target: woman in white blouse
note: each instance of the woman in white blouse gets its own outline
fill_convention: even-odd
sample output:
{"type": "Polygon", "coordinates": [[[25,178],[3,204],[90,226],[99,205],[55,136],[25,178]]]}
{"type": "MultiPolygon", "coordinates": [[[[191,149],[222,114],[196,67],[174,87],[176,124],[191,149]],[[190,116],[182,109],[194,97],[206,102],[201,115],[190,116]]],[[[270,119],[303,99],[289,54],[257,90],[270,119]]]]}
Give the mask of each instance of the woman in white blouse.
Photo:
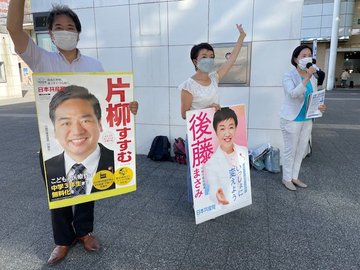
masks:
{"type": "MultiPolygon", "coordinates": [[[[240,52],[246,34],[241,25],[236,24],[237,28],[239,32],[239,36],[235,46],[233,49],[229,58],[219,69],[214,71],[214,50],[210,44],[206,43],[202,43],[194,46],[191,50],[190,56],[195,68],[195,74],[182,83],[179,87],[181,91],[181,114],[183,119],[186,119],[186,112],[190,110],[203,109],[213,107],[217,110],[220,109],[218,91],[218,83],[228,72],[235,62],[240,52]]],[[[188,201],[192,203],[193,199],[191,184],[189,161],[187,162],[188,169],[187,183],[188,191],[188,201]]],[[[188,154],[187,156],[187,161],[188,161],[188,154]]]]}

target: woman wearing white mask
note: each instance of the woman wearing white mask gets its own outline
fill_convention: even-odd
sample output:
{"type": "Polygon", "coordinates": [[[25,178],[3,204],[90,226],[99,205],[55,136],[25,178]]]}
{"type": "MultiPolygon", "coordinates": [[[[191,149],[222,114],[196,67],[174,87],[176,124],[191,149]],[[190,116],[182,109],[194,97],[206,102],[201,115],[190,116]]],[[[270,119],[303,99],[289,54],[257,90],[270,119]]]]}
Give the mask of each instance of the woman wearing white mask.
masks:
{"type": "MultiPolygon", "coordinates": [[[[214,70],[214,49],[209,43],[203,43],[193,46],[190,55],[192,61],[195,67],[196,73],[181,84],[180,84],[179,88],[181,92],[181,115],[183,119],[186,119],[186,112],[190,110],[203,109],[212,107],[217,110],[220,109],[218,93],[218,83],[229,71],[234,64],[240,52],[246,34],[241,25],[236,24],[237,28],[239,32],[239,36],[234,48],[233,49],[229,58],[218,70],[214,70]]],[[[191,204],[193,202],[192,193],[189,162],[187,163],[188,169],[187,183],[188,191],[188,200],[191,204]]],[[[188,161],[188,154],[187,156],[187,160],[188,161]]]]}
{"type": "MultiPolygon", "coordinates": [[[[299,172],[304,154],[308,145],[312,129],[312,119],[306,118],[306,111],[308,103],[308,97],[312,92],[317,91],[317,80],[315,76],[316,69],[308,63],[312,63],[312,49],[304,44],[294,49],[291,59],[291,63],[295,68],[283,76],[283,84],[285,96],[283,104],[280,113],[280,127],[282,131],[284,141],[283,160],[282,158],[283,168],[283,178],[282,182],[286,188],[292,191],[296,191],[296,186],[304,188],[308,186],[298,179],[299,172]]],[[[326,109],[326,105],[322,105],[318,108],[323,113],[326,109]]]]}

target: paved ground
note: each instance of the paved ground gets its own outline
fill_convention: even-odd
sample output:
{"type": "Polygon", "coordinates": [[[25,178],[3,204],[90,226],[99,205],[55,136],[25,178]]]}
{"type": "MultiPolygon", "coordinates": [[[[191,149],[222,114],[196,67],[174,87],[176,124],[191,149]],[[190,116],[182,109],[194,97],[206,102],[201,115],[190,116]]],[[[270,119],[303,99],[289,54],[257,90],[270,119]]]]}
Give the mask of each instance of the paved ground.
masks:
{"type": "MultiPolygon", "coordinates": [[[[54,269],[211,269],[360,269],[360,188],[359,184],[360,166],[360,91],[341,89],[327,92],[328,110],[324,118],[316,121],[313,132],[313,156],[305,159],[302,167],[301,176],[310,187],[293,193],[284,189],[280,182],[281,174],[252,171],[253,205],[199,225],[195,225],[192,207],[186,202],[185,189],[185,166],[169,162],[154,162],[141,155],[137,157],[138,190],[133,193],[97,202],[95,232],[102,244],[102,250],[97,254],[86,253],[79,243],[70,252],[66,259],[54,269]]],[[[46,261],[53,247],[49,213],[47,209],[46,197],[38,166],[37,151],[39,147],[34,102],[6,105],[0,102],[0,164],[1,168],[0,185],[1,208],[0,217],[0,269],[47,269],[46,261]]]]}

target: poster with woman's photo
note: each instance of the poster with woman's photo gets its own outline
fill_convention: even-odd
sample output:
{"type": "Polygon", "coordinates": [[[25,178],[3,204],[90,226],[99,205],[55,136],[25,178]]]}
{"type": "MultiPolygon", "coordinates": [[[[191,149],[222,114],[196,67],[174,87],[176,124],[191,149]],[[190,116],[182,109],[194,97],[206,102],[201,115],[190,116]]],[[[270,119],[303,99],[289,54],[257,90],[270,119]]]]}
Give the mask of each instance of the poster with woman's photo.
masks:
{"type": "Polygon", "coordinates": [[[134,117],[129,108],[129,102],[133,101],[133,73],[33,73],[33,79],[38,121],[44,169],[44,175],[48,193],[49,208],[53,209],[105,198],[118,195],[136,190],[135,149],[135,138],[134,117]]]}
{"type": "Polygon", "coordinates": [[[187,111],[186,117],[187,125],[187,133],[192,186],[196,224],[209,220],[249,205],[252,203],[249,161],[247,143],[246,124],[245,105],[235,105],[228,107],[223,107],[217,111],[213,108],[198,110],[187,111]]]}

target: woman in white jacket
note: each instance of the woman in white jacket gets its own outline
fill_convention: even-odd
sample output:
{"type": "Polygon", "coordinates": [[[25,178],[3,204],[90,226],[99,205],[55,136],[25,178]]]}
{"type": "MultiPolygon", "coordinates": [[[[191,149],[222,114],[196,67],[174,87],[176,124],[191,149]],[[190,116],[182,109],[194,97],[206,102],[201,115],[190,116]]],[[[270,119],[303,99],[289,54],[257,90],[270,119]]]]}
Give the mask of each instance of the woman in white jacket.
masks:
{"type": "MultiPolygon", "coordinates": [[[[304,188],[308,186],[298,179],[300,169],[302,160],[311,135],[312,127],[312,119],[306,119],[306,111],[308,103],[308,97],[312,92],[317,91],[317,80],[313,75],[317,71],[312,65],[307,69],[307,64],[312,62],[312,49],[305,45],[299,45],[293,52],[291,59],[291,63],[296,68],[283,75],[283,84],[285,96],[283,104],[280,113],[280,127],[282,131],[284,141],[283,162],[283,178],[282,182],[288,190],[296,191],[296,186],[304,188]]],[[[326,105],[322,105],[318,108],[323,113],[326,109],[326,105]]]]}
{"type": "Polygon", "coordinates": [[[248,199],[248,195],[250,194],[250,170],[248,162],[248,151],[246,147],[235,144],[235,137],[238,120],[234,111],[228,107],[223,107],[214,114],[213,127],[217,137],[219,145],[216,151],[206,163],[204,167],[204,173],[205,181],[209,189],[209,195],[211,200],[215,203],[223,206],[241,202],[248,199]]]}

